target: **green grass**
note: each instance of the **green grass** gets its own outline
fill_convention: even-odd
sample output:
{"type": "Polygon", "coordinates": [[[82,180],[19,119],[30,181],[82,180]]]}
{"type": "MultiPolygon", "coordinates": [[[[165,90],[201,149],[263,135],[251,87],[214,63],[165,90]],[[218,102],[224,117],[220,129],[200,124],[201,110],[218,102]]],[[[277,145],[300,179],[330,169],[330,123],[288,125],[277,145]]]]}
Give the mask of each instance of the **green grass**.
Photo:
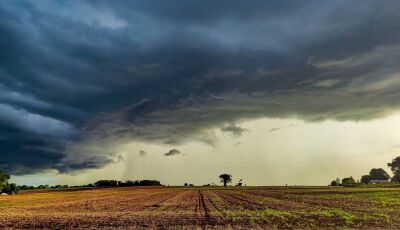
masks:
{"type": "Polygon", "coordinates": [[[366,220],[374,220],[379,221],[390,222],[390,216],[384,213],[375,213],[373,214],[365,214],[363,219],[366,220]]]}
{"type": "Polygon", "coordinates": [[[346,223],[347,224],[352,224],[354,220],[355,216],[341,209],[337,208],[329,210],[318,211],[313,214],[316,214],[322,216],[331,217],[335,217],[340,219],[346,223]]]}
{"type": "Polygon", "coordinates": [[[356,199],[367,200],[384,206],[393,205],[397,206],[400,205],[400,193],[398,192],[367,192],[363,193],[359,193],[341,194],[330,195],[329,197],[334,198],[341,198],[339,197],[346,198],[351,198],[356,199]]]}
{"type": "Polygon", "coordinates": [[[378,193],[362,194],[357,194],[357,198],[358,197],[370,200],[376,203],[387,206],[388,205],[396,205],[396,206],[400,205],[400,193],[396,192],[376,192],[378,193]]]}
{"type": "Polygon", "coordinates": [[[285,218],[291,216],[291,213],[285,211],[281,211],[267,208],[268,209],[260,210],[262,211],[257,211],[256,215],[258,215],[262,218],[267,217],[272,217],[284,219],[285,218]]]}
{"type": "Polygon", "coordinates": [[[269,218],[278,219],[282,220],[287,218],[288,217],[292,216],[292,214],[288,212],[284,211],[274,210],[275,209],[265,208],[267,209],[257,210],[251,210],[241,209],[233,211],[231,210],[226,210],[227,215],[229,219],[236,221],[243,219],[250,219],[252,223],[253,222],[256,222],[264,220],[269,218]]]}

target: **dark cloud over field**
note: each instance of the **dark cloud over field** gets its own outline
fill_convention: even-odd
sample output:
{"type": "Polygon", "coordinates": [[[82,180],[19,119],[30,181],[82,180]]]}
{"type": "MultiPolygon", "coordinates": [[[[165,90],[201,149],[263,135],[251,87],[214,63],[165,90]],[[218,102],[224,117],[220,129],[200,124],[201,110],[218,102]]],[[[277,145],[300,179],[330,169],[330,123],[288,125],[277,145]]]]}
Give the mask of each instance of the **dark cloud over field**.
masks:
{"type": "MultiPolygon", "coordinates": [[[[400,25],[398,21],[399,1],[189,1],[175,2],[131,1],[118,1],[111,4],[107,1],[2,1],[0,5],[0,168],[14,174],[32,173],[55,169],[62,173],[91,168],[100,168],[119,160],[117,155],[109,152],[104,146],[126,141],[140,141],[176,145],[192,141],[198,141],[213,145],[215,141],[211,128],[227,129],[226,124],[262,117],[284,118],[293,117],[312,122],[328,119],[343,120],[366,120],[382,117],[398,109],[400,104],[400,25]]],[[[243,133],[237,129],[228,129],[233,133],[243,133]]]]}

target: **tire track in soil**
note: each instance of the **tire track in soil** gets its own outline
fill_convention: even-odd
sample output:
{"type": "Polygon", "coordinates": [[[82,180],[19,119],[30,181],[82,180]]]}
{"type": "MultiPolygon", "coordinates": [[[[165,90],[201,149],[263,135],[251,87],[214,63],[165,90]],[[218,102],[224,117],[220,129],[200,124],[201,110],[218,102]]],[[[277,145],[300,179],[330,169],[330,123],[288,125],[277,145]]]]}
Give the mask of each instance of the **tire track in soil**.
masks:
{"type": "Polygon", "coordinates": [[[208,208],[205,203],[204,201],[204,197],[200,190],[198,190],[198,211],[200,215],[201,216],[199,217],[204,216],[200,219],[202,223],[201,222],[201,227],[202,229],[206,229],[207,224],[210,224],[210,217],[208,208]],[[203,215],[202,214],[203,212],[203,215]]]}
{"type": "MultiPolygon", "coordinates": [[[[228,215],[219,207],[218,207],[211,197],[207,197],[207,199],[214,209],[218,211],[222,216],[226,217],[228,215]]],[[[219,195],[214,193],[215,192],[209,192],[212,194],[215,196],[221,197],[219,195]]]]}
{"type": "Polygon", "coordinates": [[[290,210],[295,207],[300,210],[306,210],[311,209],[311,207],[298,199],[298,198],[291,196],[279,196],[275,194],[277,193],[260,193],[256,191],[252,190],[246,191],[246,193],[249,197],[251,197],[255,199],[253,200],[258,200],[269,199],[267,200],[266,200],[268,208],[290,210]]]}
{"type": "Polygon", "coordinates": [[[177,196],[181,194],[177,192],[178,193],[174,194],[173,195],[161,200],[161,201],[154,203],[150,205],[144,207],[144,209],[150,208],[148,209],[151,211],[158,209],[161,205],[163,203],[167,201],[168,200],[172,199],[177,196]]]}
{"type": "Polygon", "coordinates": [[[213,226],[222,224],[226,226],[228,228],[229,224],[227,226],[228,220],[228,215],[224,210],[224,208],[219,207],[214,199],[219,199],[226,204],[227,204],[219,195],[211,191],[207,191],[203,194],[204,198],[205,196],[206,208],[208,203],[210,206],[209,210],[211,221],[212,222],[208,224],[213,226]],[[211,214],[214,213],[210,210],[215,210],[218,212],[215,214],[211,214]]]}
{"type": "Polygon", "coordinates": [[[247,208],[251,209],[249,210],[259,209],[263,208],[263,206],[255,201],[247,200],[249,199],[242,198],[236,195],[230,194],[229,193],[220,191],[219,196],[228,203],[235,205],[239,204],[230,200],[227,198],[232,198],[235,200],[240,201],[243,205],[243,203],[248,205],[245,206],[249,206],[247,208]]]}
{"type": "Polygon", "coordinates": [[[142,211],[146,209],[149,209],[151,211],[156,210],[160,205],[161,204],[170,199],[172,199],[180,194],[178,193],[176,193],[174,194],[152,204],[143,206],[136,209],[132,210],[131,211],[117,216],[117,217],[121,217],[129,214],[133,211],[134,212],[142,211]]]}

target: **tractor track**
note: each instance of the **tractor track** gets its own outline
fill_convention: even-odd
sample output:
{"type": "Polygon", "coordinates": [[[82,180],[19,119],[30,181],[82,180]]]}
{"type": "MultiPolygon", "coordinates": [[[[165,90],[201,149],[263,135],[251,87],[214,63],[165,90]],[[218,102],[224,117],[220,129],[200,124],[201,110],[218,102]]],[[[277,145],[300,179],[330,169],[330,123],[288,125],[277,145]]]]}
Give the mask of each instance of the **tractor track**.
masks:
{"type": "Polygon", "coordinates": [[[210,216],[208,208],[205,203],[203,194],[202,194],[200,190],[198,190],[198,208],[199,214],[203,213],[203,218],[201,218],[201,228],[204,229],[206,228],[207,224],[209,224],[211,219],[210,216]]]}
{"type": "MultiPolygon", "coordinates": [[[[219,213],[225,217],[226,217],[226,213],[219,207],[216,205],[215,201],[209,197],[207,199],[213,207],[213,208],[219,212],[219,213]]],[[[216,196],[220,197],[218,194],[212,193],[215,197],[216,196]]]]}
{"type": "Polygon", "coordinates": [[[165,198],[152,204],[146,205],[143,206],[133,210],[130,212],[125,213],[117,216],[120,217],[130,214],[132,211],[135,212],[146,210],[150,210],[151,211],[155,210],[163,203],[168,200],[172,199],[180,194],[178,193],[174,193],[176,194],[172,194],[172,195],[165,198]]]}
{"type": "Polygon", "coordinates": [[[238,196],[224,192],[220,192],[218,195],[224,200],[228,203],[229,203],[233,205],[239,204],[236,202],[234,202],[229,199],[230,198],[237,201],[242,202],[240,203],[249,205],[249,207],[247,208],[254,209],[256,206],[256,209],[262,208],[263,206],[255,201],[247,200],[249,199],[242,198],[238,196]]]}

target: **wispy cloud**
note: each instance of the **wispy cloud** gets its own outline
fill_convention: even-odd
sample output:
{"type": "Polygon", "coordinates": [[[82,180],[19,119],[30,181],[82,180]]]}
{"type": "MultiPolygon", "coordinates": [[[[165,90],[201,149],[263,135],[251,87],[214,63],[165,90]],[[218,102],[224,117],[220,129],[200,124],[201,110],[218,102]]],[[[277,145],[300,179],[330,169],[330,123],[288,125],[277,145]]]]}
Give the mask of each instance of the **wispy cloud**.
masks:
{"type": "Polygon", "coordinates": [[[166,153],[163,154],[166,156],[170,156],[177,155],[181,154],[181,151],[177,149],[172,149],[170,150],[166,153]]]}
{"type": "Polygon", "coordinates": [[[241,127],[234,124],[231,124],[227,126],[222,128],[221,129],[222,132],[229,133],[234,136],[240,136],[244,133],[249,131],[248,129],[244,128],[241,127]]]}
{"type": "Polygon", "coordinates": [[[270,132],[275,132],[281,130],[291,128],[296,126],[293,124],[289,124],[291,125],[285,126],[272,128],[267,131],[270,132]]]}

